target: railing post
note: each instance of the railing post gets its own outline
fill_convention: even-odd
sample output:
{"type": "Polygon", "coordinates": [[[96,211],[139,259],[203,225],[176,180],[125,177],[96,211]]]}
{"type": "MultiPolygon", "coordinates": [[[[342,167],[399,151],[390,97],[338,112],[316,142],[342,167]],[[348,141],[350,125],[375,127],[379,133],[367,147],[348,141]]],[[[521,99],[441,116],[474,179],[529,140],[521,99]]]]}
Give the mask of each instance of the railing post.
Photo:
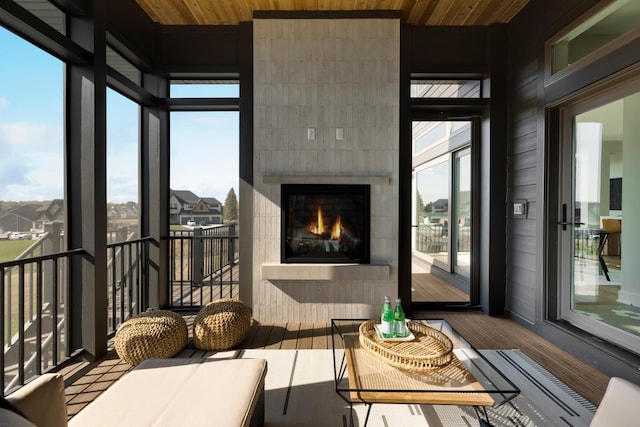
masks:
{"type": "Polygon", "coordinates": [[[232,266],[233,266],[233,261],[235,258],[235,238],[236,236],[235,223],[229,225],[228,230],[229,241],[228,250],[228,254],[227,263],[232,266]]]}
{"type": "MultiPolygon", "coordinates": [[[[42,255],[54,254],[62,252],[60,235],[62,224],[57,222],[44,223],[44,229],[47,235],[43,242],[42,255]]],[[[53,263],[45,263],[47,271],[43,276],[43,298],[45,303],[53,301],[53,293],[56,292],[53,285],[55,282],[53,279],[57,272],[54,267],[53,263]]]]}
{"type": "Polygon", "coordinates": [[[124,227],[119,227],[115,232],[115,240],[111,243],[119,242],[123,242],[127,241],[128,228],[124,227]]]}
{"type": "Polygon", "coordinates": [[[202,283],[204,267],[204,256],[202,232],[202,227],[197,227],[193,229],[192,250],[191,256],[192,260],[192,264],[191,279],[192,285],[201,285],[202,283]]]}

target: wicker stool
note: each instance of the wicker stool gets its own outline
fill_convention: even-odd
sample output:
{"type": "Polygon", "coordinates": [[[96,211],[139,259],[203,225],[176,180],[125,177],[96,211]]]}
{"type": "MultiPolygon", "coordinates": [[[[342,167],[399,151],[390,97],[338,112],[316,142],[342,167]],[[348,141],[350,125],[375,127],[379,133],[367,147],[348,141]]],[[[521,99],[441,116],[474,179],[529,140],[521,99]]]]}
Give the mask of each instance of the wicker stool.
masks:
{"type": "Polygon", "coordinates": [[[143,360],[153,358],[170,358],[183,349],[187,342],[188,336],[188,328],[183,317],[173,312],[164,310],[150,310],[134,317],[122,323],[115,335],[115,349],[120,358],[130,365],[136,365],[143,360]]]}
{"type": "Polygon", "coordinates": [[[202,308],[195,318],[193,326],[193,337],[194,345],[197,349],[204,350],[222,350],[230,348],[241,343],[247,337],[252,321],[250,310],[244,303],[238,300],[228,298],[224,298],[212,302],[202,308]]]}

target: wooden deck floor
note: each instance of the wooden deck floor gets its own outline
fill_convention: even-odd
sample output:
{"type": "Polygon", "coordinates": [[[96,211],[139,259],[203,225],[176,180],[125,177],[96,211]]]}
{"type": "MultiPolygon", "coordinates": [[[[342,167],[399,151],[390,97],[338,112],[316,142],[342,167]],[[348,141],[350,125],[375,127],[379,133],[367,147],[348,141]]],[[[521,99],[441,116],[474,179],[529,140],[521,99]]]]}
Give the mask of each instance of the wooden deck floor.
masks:
{"type": "Polygon", "coordinates": [[[411,298],[413,302],[469,302],[469,295],[453,286],[442,279],[432,274],[426,273],[412,273],[412,294],[411,298]]]}
{"type": "MultiPolygon", "coordinates": [[[[595,404],[599,404],[610,378],[511,320],[487,316],[481,313],[469,312],[429,312],[427,313],[414,313],[414,318],[442,318],[448,322],[477,349],[519,349],[535,360],[573,389],[595,404]]],[[[105,358],[93,363],[80,360],[70,365],[61,372],[65,375],[67,404],[69,418],[74,415],[131,368],[119,359],[115,351],[111,349],[105,358]]],[[[331,349],[331,325],[323,323],[260,324],[255,322],[249,336],[239,348],[264,349],[331,349]]],[[[207,355],[193,348],[191,341],[179,355],[181,357],[201,357],[207,355]]],[[[188,324],[192,321],[193,315],[185,315],[188,324]]]]}

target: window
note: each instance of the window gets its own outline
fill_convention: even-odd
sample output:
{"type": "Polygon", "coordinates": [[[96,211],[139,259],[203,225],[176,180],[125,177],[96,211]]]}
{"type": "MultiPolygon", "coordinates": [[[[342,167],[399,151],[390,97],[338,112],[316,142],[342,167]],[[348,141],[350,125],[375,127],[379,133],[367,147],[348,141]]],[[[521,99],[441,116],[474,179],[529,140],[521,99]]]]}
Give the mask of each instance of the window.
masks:
{"type": "Polygon", "coordinates": [[[469,121],[414,121],[412,125],[413,129],[413,151],[414,155],[419,155],[428,151],[433,152],[437,151],[440,152],[446,151],[455,146],[459,147],[468,143],[470,139],[469,132],[470,132],[469,121]]]}
{"type": "Polygon", "coordinates": [[[448,128],[449,122],[436,122],[422,121],[413,123],[414,146],[414,153],[419,153],[433,146],[446,140],[448,133],[448,128]]]}
{"type": "Polygon", "coordinates": [[[138,200],[139,130],[139,105],[111,89],[107,89],[107,199],[108,243],[120,242],[138,237],[138,200]]]}
{"type": "Polygon", "coordinates": [[[0,27],[0,142],[0,235],[14,234],[16,242],[1,241],[12,248],[4,252],[5,261],[14,258],[24,251],[33,256],[42,255],[43,246],[31,243],[32,239],[37,239],[54,224],[58,240],[64,228],[64,166],[63,63],[40,49],[0,27]]]}
{"type": "Polygon", "coordinates": [[[481,98],[481,85],[479,80],[412,80],[411,85],[411,97],[415,98],[481,98]]]}
{"type": "Polygon", "coordinates": [[[640,36],[640,0],[617,0],[612,2],[605,2],[593,9],[578,23],[566,29],[547,43],[547,77],[555,75],[564,70],[565,73],[594,61],[606,52],[618,47],[640,36]]]}
{"type": "Polygon", "coordinates": [[[239,81],[235,80],[171,80],[170,93],[171,98],[228,98],[239,97],[239,81]]]}
{"type": "Polygon", "coordinates": [[[231,188],[238,189],[239,165],[239,114],[235,112],[172,112],[170,117],[171,123],[171,165],[170,188],[183,194],[183,199],[189,201],[183,204],[183,213],[172,219],[172,225],[185,225],[193,216],[194,210],[201,199],[206,201],[205,209],[211,212],[198,214],[197,224],[203,222],[208,225],[223,224],[222,211],[218,207],[225,199],[231,188]]]}
{"type": "MultiPolygon", "coordinates": [[[[0,237],[0,262],[13,260],[20,256],[26,258],[63,252],[66,248],[64,237],[65,220],[64,165],[64,63],[0,26],[0,237]]],[[[68,275],[67,264],[63,259],[57,264],[44,260],[2,269],[3,292],[7,296],[3,302],[1,337],[8,355],[20,346],[20,331],[27,330],[28,343],[54,343],[54,347],[49,344],[46,351],[47,357],[39,357],[35,345],[25,345],[21,356],[26,366],[24,380],[36,370],[44,372],[51,369],[54,360],[60,360],[69,351],[67,343],[68,334],[52,335],[50,327],[45,327],[40,331],[36,325],[55,325],[69,311],[65,297],[65,279],[68,275]],[[39,308],[37,304],[40,298],[45,308],[39,308]],[[56,305],[53,295],[60,296],[56,305]]],[[[21,379],[14,359],[16,370],[4,365],[5,378],[4,389],[8,390],[18,385],[21,379]]]]}

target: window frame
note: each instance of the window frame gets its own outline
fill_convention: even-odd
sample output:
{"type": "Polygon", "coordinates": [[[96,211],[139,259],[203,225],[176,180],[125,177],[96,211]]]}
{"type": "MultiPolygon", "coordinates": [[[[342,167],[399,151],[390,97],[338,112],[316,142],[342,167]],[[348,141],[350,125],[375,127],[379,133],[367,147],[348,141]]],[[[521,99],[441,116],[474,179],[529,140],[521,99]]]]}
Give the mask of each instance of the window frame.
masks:
{"type": "Polygon", "coordinates": [[[544,85],[548,86],[568,77],[600,60],[609,54],[634,41],[640,39],[640,28],[629,31],[617,37],[609,42],[587,54],[557,72],[553,73],[554,57],[553,50],[555,45],[575,29],[606,9],[619,0],[603,0],[563,28],[545,42],[544,76],[544,85]]]}

